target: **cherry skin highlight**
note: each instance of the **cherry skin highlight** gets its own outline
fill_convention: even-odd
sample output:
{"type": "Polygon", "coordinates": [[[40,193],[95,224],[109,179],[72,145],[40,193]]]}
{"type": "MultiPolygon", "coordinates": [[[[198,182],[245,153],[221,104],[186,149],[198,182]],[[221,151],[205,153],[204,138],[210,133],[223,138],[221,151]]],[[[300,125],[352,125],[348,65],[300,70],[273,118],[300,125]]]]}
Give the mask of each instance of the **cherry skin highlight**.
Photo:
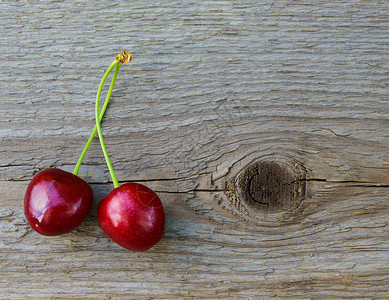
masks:
{"type": "Polygon", "coordinates": [[[24,200],[24,211],[28,222],[35,231],[43,235],[50,236],[59,235],[67,233],[78,227],[84,221],[91,209],[93,201],[93,192],[89,184],[74,174],[55,168],[49,168],[38,173],[34,176],[27,188],[24,200]]]}
{"type": "Polygon", "coordinates": [[[137,183],[126,183],[116,188],[105,197],[98,205],[97,212],[98,220],[101,227],[108,237],[121,246],[129,250],[136,251],[146,251],[159,242],[162,237],[165,227],[165,216],[164,209],[160,200],[156,193],[147,187],[137,183]]]}

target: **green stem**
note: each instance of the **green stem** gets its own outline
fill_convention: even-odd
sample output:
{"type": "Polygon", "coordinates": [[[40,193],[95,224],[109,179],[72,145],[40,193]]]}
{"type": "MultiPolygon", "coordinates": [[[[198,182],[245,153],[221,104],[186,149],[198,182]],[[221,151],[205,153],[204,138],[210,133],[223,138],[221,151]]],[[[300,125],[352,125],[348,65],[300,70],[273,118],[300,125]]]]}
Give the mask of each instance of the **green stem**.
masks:
{"type": "MultiPolygon", "coordinates": [[[[101,129],[99,115],[99,102],[102,89],[105,81],[107,77],[114,67],[117,65],[112,80],[114,83],[122,63],[120,61],[116,60],[109,66],[109,67],[105,73],[100,83],[97,94],[96,99],[95,113],[97,130],[100,142],[104,155],[110,174],[112,178],[113,182],[115,188],[119,187],[119,184],[114,172],[111,164],[109,158],[105,145],[101,129]]],[[[111,87],[114,88],[112,84],[109,91],[112,92],[111,87]]]]}
{"type": "MultiPolygon", "coordinates": [[[[80,167],[88,149],[93,140],[94,137],[97,131],[97,126],[95,125],[91,134],[80,156],[73,172],[73,174],[77,176],[79,172],[80,167]]],[[[107,108],[112,91],[115,83],[116,77],[114,77],[111,82],[109,90],[107,94],[106,98],[99,116],[99,123],[100,123],[104,115],[107,108]]]]}

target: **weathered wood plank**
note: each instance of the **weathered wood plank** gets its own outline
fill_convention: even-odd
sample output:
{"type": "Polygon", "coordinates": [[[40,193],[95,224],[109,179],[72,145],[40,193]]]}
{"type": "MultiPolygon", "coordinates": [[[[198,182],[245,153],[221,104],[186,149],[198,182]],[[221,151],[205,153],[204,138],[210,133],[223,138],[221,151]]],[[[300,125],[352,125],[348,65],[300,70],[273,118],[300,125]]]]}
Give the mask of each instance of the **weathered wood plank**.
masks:
{"type": "Polygon", "coordinates": [[[0,83],[2,88],[0,118],[0,298],[10,299],[87,298],[93,299],[206,298],[387,298],[389,282],[389,232],[388,227],[389,199],[389,4],[385,1],[212,1],[197,3],[187,2],[113,2],[10,1],[1,3],[0,83]],[[38,171],[53,165],[71,171],[93,126],[95,92],[101,76],[110,62],[124,47],[134,53],[134,61],[122,68],[103,126],[104,136],[119,180],[143,182],[158,192],[166,208],[168,229],[162,241],[146,253],[127,252],[109,240],[100,229],[96,217],[96,205],[112,187],[97,140],[92,145],[79,174],[94,186],[95,202],[91,215],[82,226],[70,234],[53,238],[40,236],[29,229],[22,210],[24,191],[30,179],[38,171]],[[251,208],[236,189],[239,176],[254,162],[272,161],[287,167],[304,187],[302,200],[276,213],[251,208]]]}

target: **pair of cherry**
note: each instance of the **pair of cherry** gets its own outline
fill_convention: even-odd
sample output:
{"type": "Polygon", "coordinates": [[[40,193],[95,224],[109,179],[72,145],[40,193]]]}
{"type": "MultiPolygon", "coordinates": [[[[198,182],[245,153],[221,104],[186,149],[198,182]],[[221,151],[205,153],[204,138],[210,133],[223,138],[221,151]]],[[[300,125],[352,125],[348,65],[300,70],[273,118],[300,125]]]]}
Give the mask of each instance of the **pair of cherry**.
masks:
{"type": "Polygon", "coordinates": [[[32,229],[43,235],[51,236],[65,234],[77,228],[85,219],[91,210],[93,201],[93,192],[89,184],[78,176],[78,172],[84,157],[97,131],[102,149],[115,187],[104,199],[99,202],[97,210],[98,221],[101,227],[108,237],[124,248],[135,251],[145,251],[155,245],[162,237],[165,226],[165,214],[161,201],[155,192],[143,185],[136,183],[127,183],[120,185],[113,171],[104,142],[100,124],[108,104],[121,64],[132,60],[132,55],[127,51],[122,51],[106,71],[99,86],[96,99],[96,124],[75,168],[72,173],[55,168],[46,169],[36,174],[28,186],[24,200],[24,209],[26,218],[32,229]],[[115,67],[115,70],[105,102],[99,114],[99,100],[103,85],[107,77],[115,67]]]}

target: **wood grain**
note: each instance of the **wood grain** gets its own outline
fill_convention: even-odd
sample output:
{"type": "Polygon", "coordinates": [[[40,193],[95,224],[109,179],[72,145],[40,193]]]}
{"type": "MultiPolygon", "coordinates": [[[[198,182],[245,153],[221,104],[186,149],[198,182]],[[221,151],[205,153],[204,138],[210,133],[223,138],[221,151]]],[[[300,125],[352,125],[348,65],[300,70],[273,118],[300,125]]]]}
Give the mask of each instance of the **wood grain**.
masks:
{"type": "Polygon", "coordinates": [[[0,299],[166,299],[189,298],[209,299],[242,298],[312,299],[329,298],[388,299],[389,273],[389,93],[389,5],[387,1],[219,1],[114,2],[106,1],[1,1],[0,82],[1,86],[0,137],[0,299]],[[163,240],[148,252],[140,253],[126,251],[109,240],[99,227],[96,217],[96,204],[113,187],[98,142],[94,140],[79,175],[92,184],[95,194],[94,208],[85,223],[72,233],[57,237],[43,237],[31,231],[24,217],[22,204],[26,186],[37,171],[53,166],[71,171],[94,124],[94,98],[100,78],[117,53],[124,49],[131,51],[135,60],[121,68],[112,99],[102,126],[105,139],[117,176],[121,182],[135,181],[144,183],[158,192],[166,209],[167,227],[163,240]],[[274,161],[304,171],[305,196],[299,205],[274,213],[250,209],[231,186],[248,166],[260,161],[274,161]]]}

